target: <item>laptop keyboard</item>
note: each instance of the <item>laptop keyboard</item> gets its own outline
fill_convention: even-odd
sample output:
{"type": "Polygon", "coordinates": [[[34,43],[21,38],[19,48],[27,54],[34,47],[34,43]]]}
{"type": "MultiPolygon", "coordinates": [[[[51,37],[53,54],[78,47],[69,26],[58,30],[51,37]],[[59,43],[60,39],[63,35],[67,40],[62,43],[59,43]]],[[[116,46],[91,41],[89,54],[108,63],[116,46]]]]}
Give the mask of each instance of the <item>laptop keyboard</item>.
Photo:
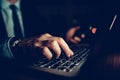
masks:
{"type": "Polygon", "coordinates": [[[74,54],[71,58],[67,58],[64,54],[63,56],[64,52],[60,53],[63,54],[58,58],[60,59],[57,59],[53,58],[53,59],[49,61],[48,59],[44,58],[41,59],[35,62],[34,62],[33,66],[42,67],[40,68],[45,68],[54,69],[66,72],[70,72],[75,68],[82,63],[84,63],[82,62],[86,60],[84,59],[87,59],[88,54],[90,51],[91,50],[87,47],[81,46],[75,46],[73,47],[72,45],[71,49],[73,50],[74,54]]]}

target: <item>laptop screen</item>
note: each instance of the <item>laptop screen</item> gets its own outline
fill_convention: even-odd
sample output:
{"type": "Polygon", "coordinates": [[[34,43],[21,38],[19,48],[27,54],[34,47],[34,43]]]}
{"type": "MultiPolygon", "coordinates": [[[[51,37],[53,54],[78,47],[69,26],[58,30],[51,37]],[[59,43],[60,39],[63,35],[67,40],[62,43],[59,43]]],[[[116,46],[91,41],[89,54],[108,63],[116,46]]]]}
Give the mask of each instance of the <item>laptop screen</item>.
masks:
{"type": "Polygon", "coordinates": [[[108,48],[108,51],[115,52],[115,51],[119,51],[120,49],[120,35],[119,37],[120,31],[119,20],[117,19],[119,19],[117,15],[115,15],[113,20],[109,28],[109,32],[107,34],[106,32],[105,41],[106,48],[108,48]]]}
{"type": "Polygon", "coordinates": [[[98,30],[96,34],[96,38],[95,36],[96,39],[93,51],[95,51],[92,53],[96,54],[100,52],[101,53],[112,53],[116,51],[119,51],[120,49],[120,40],[119,33],[120,35],[120,31],[119,27],[120,29],[119,23],[119,19],[118,21],[119,17],[119,16],[115,14],[112,18],[112,20],[109,20],[107,24],[106,22],[107,26],[102,26],[102,28],[98,28],[98,30]]]}

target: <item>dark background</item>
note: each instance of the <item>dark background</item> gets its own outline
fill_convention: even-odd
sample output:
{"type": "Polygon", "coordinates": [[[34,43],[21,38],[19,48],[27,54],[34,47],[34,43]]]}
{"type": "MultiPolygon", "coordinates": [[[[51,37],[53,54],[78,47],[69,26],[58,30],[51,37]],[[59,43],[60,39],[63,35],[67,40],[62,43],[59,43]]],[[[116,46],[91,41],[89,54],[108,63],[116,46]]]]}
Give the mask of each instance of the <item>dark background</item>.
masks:
{"type": "MultiPolygon", "coordinates": [[[[120,12],[119,1],[117,0],[24,0],[26,3],[31,2],[29,3],[34,3],[37,8],[38,11],[40,16],[41,16],[46,20],[46,24],[51,25],[49,26],[55,29],[55,30],[60,28],[59,27],[63,28],[63,32],[65,28],[71,28],[69,27],[80,25],[82,27],[87,27],[91,26],[100,27],[105,27],[105,28],[110,26],[111,22],[112,21],[115,14],[119,15],[117,16],[119,17],[120,12]]],[[[105,73],[103,74],[102,70],[104,66],[101,64],[100,63],[101,61],[105,62],[104,60],[100,61],[104,58],[103,57],[99,59],[101,60],[96,61],[96,64],[99,64],[97,69],[101,69],[98,71],[96,71],[94,70],[96,75],[98,75],[98,73],[100,70],[100,74],[102,72],[103,76],[105,73]],[[102,65],[102,68],[101,66],[100,66],[99,65],[102,65]]],[[[11,77],[9,78],[14,78],[16,80],[17,78],[16,79],[17,74],[11,76],[13,74],[9,73],[7,74],[5,73],[10,71],[7,68],[6,71],[2,71],[5,72],[1,74],[6,75],[2,77],[4,78],[8,78],[5,76],[11,77]],[[10,74],[12,74],[11,75],[7,75],[10,74]]],[[[117,30],[119,27],[119,19],[117,21],[117,30]]],[[[100,76],[96,78],[100,78],[101,80],[105,80],[106,79],[101,79],[101,75],[100,76]]],[[[110,76],[108,75],[107,77],[110,77],[111,75],[112,74],[116,73],[114,72],[115,73],[110,73],[110,76]]],[[[87,73],[89,72],[85,71],[85,78],[87,73]]],[[[109,64],[106,68],[108,69],[109,68],[109,64]]],[[[87,78],[89,78],[93,77],[90,75],[91,76],[87,78]]],[[[93,69],[96,69],[96,68],[93,67],[93,69]]],[[[111,70],[114,68],[110,68],[111,70]]],[[[119,42],[120,40],[120,39],[118,40],[119,42]]],[[[94,77],[96,76],[93,75],[93,76],[94,77]]],[[[30,75],[28,78],[30,77],[31,79],[30,75]]],[[[98,79],[94,79],[97,80],[99,80],[98,79]]],[[[118,43],[114,44],[115,45],[118,43]]],[[[107,74],[110,72],[106,73],[107,74]]],[[[118,75],[119,77],[119,72],[118,75]]],[[[32,12],[34,12],[33,10],[32,12]]],[[[119,48],[118,50],[120,50],[119,48]]],[[[13,72],[12,70],[11,72],[13,72]]],[[[115,80],[114,78],[113,80],[115,80]]],[[[120,46],[119,47],[120,49],[120,46]]],[[[118,60],[119,62],[119,59],[118,60]]]]}
{"type": "Polygon", "coordinates": [[[65,27],[63,26],[70,27],[75,25],[86,26],[106,26],[110,25],[110,21],[112,20],[114,15],[117,14],[119,14],[119,1],[117,0],[31,0],[31,2],[36,4],[39,11],[39,14],[42,16],[44,16],[48,22],[48,24],[56,26],[60,27],[58,26],[65,27]]]}

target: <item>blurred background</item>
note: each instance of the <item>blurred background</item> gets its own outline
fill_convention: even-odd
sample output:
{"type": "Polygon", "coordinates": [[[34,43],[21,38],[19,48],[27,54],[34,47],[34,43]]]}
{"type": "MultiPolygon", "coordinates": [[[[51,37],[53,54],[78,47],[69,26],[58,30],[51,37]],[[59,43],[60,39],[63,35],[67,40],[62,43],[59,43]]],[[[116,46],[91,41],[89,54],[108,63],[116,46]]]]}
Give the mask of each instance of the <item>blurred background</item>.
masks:
{"type": "Polygon", "coordinates": [[[78,25],[83,26],[108,26],[110,25],[110,21],[112,20],[114,15],[117,14],[119,14],[119,2],[116,0],[34,0],[36,1],[32,0],[31,1],[31,2],[36,4],[38,10],[40,15],[44,17],[47,21],[49,25],[65,27],[64,26],[70,27],[78,25]]]}

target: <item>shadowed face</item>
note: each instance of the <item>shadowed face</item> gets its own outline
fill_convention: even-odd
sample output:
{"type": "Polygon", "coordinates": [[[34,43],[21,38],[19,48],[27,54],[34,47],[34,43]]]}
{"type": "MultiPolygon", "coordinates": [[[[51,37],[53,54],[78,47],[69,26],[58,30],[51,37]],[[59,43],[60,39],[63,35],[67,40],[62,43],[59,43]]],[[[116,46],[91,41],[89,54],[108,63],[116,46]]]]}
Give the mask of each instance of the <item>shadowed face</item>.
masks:
{"type": "Polygon", "coordinates": [[[8,0],[9,2],[13,4],[17,2],[19,0],[8,0]]]}

